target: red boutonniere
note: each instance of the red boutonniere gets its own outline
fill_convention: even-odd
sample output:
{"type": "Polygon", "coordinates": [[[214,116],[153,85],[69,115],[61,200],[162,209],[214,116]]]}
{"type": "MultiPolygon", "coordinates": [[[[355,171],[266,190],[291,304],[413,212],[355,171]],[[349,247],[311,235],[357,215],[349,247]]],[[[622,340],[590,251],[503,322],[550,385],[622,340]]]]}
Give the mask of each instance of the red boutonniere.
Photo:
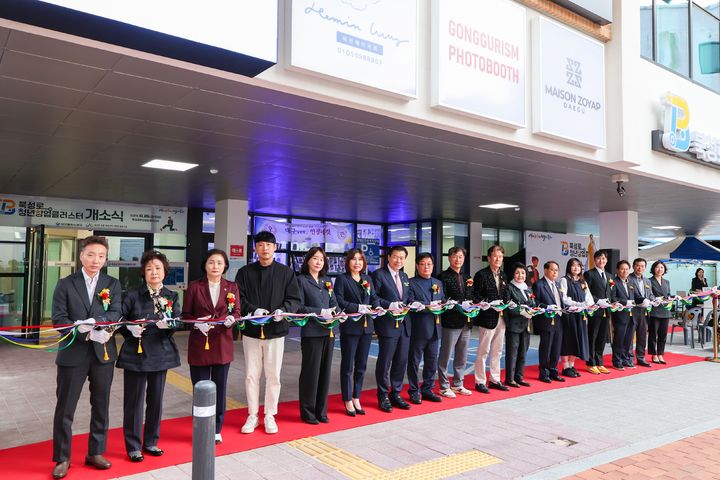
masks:
{"type": "Polygon", "coordinates": [[[535,297],[534,293],[530,293],[529,295],[529,299],[535,299],[535,297]]]}
{"type": "Polygon", "coordinates": [[[466,281],[466,287],[472,287],[474,282],[472,278],[468,278],[466,281]]]}
{"type": "Polygon", "coordinates": [[[234,293],[230,292],[228,292],[226,297],[226,301],[229,313],[233,313],[232,312],[235,307],[235,301],[236,299],[234,293]]]}
{"type": "Polygon", "coordinates": [[[325,288],[327,289],[329,296],[332,296],[333,292],[333,286],[331,282],[330,281],[326,281],[325,284],[325,288]]]}
{"type": "Polygon", "coordinates": [[[367,294],[369,294],[371,289],[370,283],[366,280],[361,281],[361,285],[364,290],[367,294]]]}
{"type": "Polygon", "coordinates": [[[437,294],[439,292],[439,288],[438,284],[433,283],[431,287],[432,292],[435,294],[437,294]]]}
{"type": "Polygon", "coordinates": [[[164,297],[160,297],[159,300],[160,305],[161,309],[160,313],[162,313],[168,318],[172,317],[172,311],[173,303],[171,299],[164,297]]]}
{"type": "Polygon", "coordinates": [[[109,289],[105,288],[106,289],[103,289],[98,293],[98,297],[102,304],[104,310],[107,311],[110,305],[112,300],[112,296],[109,289]]]}
{"type": "Polygon", "coordinates": [[[611,287],[612,287],[616,284],[615,283],[613,279],[609,279],[608,282],[611,287]]]}

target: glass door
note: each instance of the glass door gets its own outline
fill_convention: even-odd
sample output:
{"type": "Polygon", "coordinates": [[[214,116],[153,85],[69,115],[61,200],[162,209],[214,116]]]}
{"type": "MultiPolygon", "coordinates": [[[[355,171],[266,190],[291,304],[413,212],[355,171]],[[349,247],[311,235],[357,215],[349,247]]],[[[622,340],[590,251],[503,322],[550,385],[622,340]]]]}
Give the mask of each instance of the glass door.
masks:
{"type": "Polygon", "coordinates": [[[140,269],[140,261],[144,252],[152,248],[152,234],[138,233],[129,233],[105,232],[95,231],[94,235],[105,237],[109,245],[108,259],[105,269],[105,273],[112,277],[117,278],[120,282],[123,296],[129,291],[140,286],[143,282],[140,269]]]}
{"type": "Polygon", "coordinates": [[[85,235],[81,233],[86,231],[67,230],[57,229],[46,229],[45,234],[45,259],[43,313],[43,324],[50,324],[52,315],[52,302],[55,289],[59,280],[75,272],[78,265],[77,250],[78,238],[85,235]]]}
{"type": "Polygon", "coordinates": [[[42,318],[42,312],[44,260],[44,247],[45,227],[42,225],[27,228],[26,232],[25,257],[25,268],[26,272],[25,281],[25,287],[23,306],[23,325],[36,326],[40,325],[42,318]]]}
{"type": "Polygon", "coordinates": [[[0,326],[18,326],[23,325],[23,311],[26,275],[26,227],[0,227],[0,326]]]}

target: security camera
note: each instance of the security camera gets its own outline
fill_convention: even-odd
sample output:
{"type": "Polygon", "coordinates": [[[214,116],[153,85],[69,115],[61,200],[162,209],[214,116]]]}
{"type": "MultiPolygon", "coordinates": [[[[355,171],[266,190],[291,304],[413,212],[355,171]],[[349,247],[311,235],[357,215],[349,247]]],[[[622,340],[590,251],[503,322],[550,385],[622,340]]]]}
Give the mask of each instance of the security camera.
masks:
{"type": "Polygon", "coordinates": [[[620,197],[624,197],[626,190],[623,184],[629,182],[629,177],[625,174],[616,174],[611,177],[612,182],[616,183],[617,187],[616,189],[617,193],[620,197]]]}

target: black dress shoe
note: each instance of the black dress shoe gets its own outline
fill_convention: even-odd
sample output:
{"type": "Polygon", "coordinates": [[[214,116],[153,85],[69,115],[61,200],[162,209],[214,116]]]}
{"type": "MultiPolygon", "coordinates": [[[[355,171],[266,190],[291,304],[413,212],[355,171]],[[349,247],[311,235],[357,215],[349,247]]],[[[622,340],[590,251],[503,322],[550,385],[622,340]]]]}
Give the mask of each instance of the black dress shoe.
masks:
{"type": "Polygon", "coordinates": [[[664,365],[668,363],[664,360],[659,360],[659,363],[664,365]]]}
{"type": "Polygon", "coordinates": [[[330,423],[330,421],[328,417],[326,416],[320,416],[322,417],[318,417],[318,421],[325,424],[330,423]]]}
{"type": "Polygon", "coordinates": [[[390,401],[387,397],[385,397],[379,399],[379,406],[380,410],[387,413],[390,413],[394,410],[390,401]]]}
{"type": "Polygon", "coordinates": [[[399,394],[389,395],[389,399],[392,406],[404,410],[409,410],[411,407],[405,400],[401,398],[399,394]]]}
{"type": "Polygon", "coordinates": [[[626,363],[622,365],[626,368],[632,369],[634,369],[637,367],[632,363],[626,363]]]}
{"type": "Polygon", "coordinates": [[[552,381],[563,382],[567,381],[559,375],[555,374],[556,375],[552,375],[550,378],[552,381]]]}
{"type": "Polygon", "coordinates": [[[479,383],[475,385],[475,390],[481,393],[488,394],[491,392],[489,391],[488,387],[484,384],[479,383]]]}
{"type": "Polygon", "coordinates": [[[312,425],[316,425],[320,423],[318,419],[316,418],[303,418],[302,420],[306,423],[312,425]]]}
{"type": "Polygon", "coordinates": [[[410,395],[410,403],[414,404],[419,405],[423,402],[422,401],[420,394],[416,393],[410,395]]]}
{"type": "Polygon", "coordinates": [[[360,409],[356,408],[355,411],[356,414],[359,415],[364,415],[367,413],[363,410],[365,409],[360,409]]]}
{"type": "Polygon", "coordinates": [[[539,380],[544,383],[551,383],[551,381],[549,377],[540,377],[539,380]]]}
{"type": "Polygon", "coordinates": [[[507,387],[520,388],[520,385],[514,381],[508,381],[510,382],[506,382],[507,387]]]}
{"type": "Polygon", "coordinates": [[[127,454],[132,462],[141,462],[145,459],[144,458],[143,454],[139,451],[132,451],[127,454]]]}
{"type": "Polygon", "coordinates": [[[59,479],[64,478],[67,474],[70,467],[70,461],[64,461],[57,463],[53,470],[52,475],[54,479],[59,479]]]}
{"type": "Polygon", "coordinates": [[[644,360],[640,360],[636,363],[639,365],[643,367],[645,367],[650,368],[651,366],[651,364],[650,364],[644,360]]]}
{"type": "Polygon", "coordinates": [[[143,451],[148,454],[152,456],[161,456],[165,453],[164,452],[163,450],[156,446],[149,446],[147,447],[143,447],[143,451]]]}
{"type": "Polygon", "coordinates": [[[348,410],[346,406],[345,410],[346,414],[347,415],[351,417],[355,417],[357,413],[357,410],[348,410]]]}
{"type": "Polygon", "coordinates": [[[530,383],[527,382],[523,380],[516,380],[517,384],[524,387],[529,387],[531,386],[530,383]]]}
{"type": "Polygon", "coordinates": [[[498,382],[489,382],[488,387],[488,388],[495,389],[502,391],[509,391],[509,388],[503,384],[498,382]]]}
{"type": "Polygon", "coordinates": [[[430,392],[426,392],[422,394],[422,399],[428,401],[437,403],[442,402],[442,398],[433,392],[431,390],[430,392]]]}
{"type": "Polygon", "coordinates": [[[96,469],[103,470],[109,469],[112,465],[104,456],[100,455],[86,455],[85,460],[85,464],[91,466],[95,467],[96,469]]]}
{"type": "Polygon", "coordinates": [[[577,378],[581,376],[579,372],[576,370],[574,366],[572,367],[571,368],[571,369],[573,372],[575,376],[575,378],[577,378]]]}

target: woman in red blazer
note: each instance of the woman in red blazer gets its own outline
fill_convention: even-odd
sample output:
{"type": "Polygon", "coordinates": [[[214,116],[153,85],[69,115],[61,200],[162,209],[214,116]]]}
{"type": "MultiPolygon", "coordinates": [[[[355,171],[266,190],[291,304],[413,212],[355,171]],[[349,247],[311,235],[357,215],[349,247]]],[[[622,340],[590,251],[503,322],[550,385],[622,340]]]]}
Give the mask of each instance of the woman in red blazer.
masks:
{"type": "Polygon", "coordinates": [[[224,250],[212,249],[207,252],[204,262],[206,277],[190,282],[184,296],[183,309],[183,318],[213,321],[224,320],[223,324],[214,324],[202,322],[196,323],[190,333],[188,345],[188,359],[192,383],[204,380],[212,380],[216,385],[216,443],[222,443],[221,433],[226,407],[226,388],[229,366],[234,358],[234,352],[232,328],[239,316],[240,295],[236,284],[221,277],[228,269],[228,258],[224,250]]]}

